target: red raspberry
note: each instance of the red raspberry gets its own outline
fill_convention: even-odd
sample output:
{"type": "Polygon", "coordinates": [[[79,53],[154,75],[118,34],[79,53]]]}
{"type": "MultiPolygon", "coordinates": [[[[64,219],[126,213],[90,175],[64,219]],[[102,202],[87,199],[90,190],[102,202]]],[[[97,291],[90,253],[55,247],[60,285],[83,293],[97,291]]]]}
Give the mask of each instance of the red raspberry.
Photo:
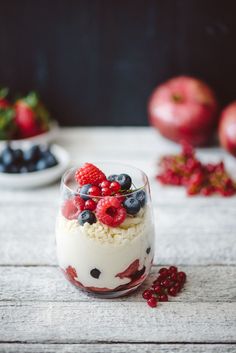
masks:
{"type": "Polygon", "coordinates": [[[72,200],[66,200],[62,207],[62,213],[64,217],[70,220],[76,219],[77,218],[79,214],[79,210],[78,209],[74,204],[74,200],[70,199],[72,200]]]}
{"type": "Polygon", "coordinates": [[[84,210],[85,202],[78,194],[73,200],[74,205],[75,205],[80,212],[82,212],[84,210]]]}
{"type": "Polygon", "coordinates": [[[85,163],[82,167],[77,170],[75,174],[75,180],[82,186],[86,184],[92,184],[98,186],[102,181],[106,180],[106,177],[104,173],[98,168],[92,164],[90,163],[85,163]]]}
{"type": "Polygon", "coordinates": [[[86,210],[94,211],[95,210],[97,205],[95,201],[91,199],[90,199],[86,201],[84,207],[85,211],[86,210]]]}
{"type": "Polygon", "coordinates": [[[121,203],[116,197],[108,196],[100,200],[97,205],[96,213],[98,220],[104,224],[105,224],[112,227],[116,227],[118,226],[125,220],[126,216],[126,211],[124,207],[122,207],[121,203]]]}
{"type": "Polygon", "coordinates": [[[94,197],[101,196],[101,189],[97,186],[91,186],[88,191],[88,195],[94,197]]]}

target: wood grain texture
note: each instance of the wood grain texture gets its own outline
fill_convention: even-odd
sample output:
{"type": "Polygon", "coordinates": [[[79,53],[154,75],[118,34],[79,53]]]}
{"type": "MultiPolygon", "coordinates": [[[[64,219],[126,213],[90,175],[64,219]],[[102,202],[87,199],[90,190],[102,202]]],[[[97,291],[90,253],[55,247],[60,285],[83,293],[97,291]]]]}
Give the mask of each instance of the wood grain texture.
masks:
{"type": "Polygon", "coordinates": [[[13,344],[15,343],[10,344],[0,344],[0,352],[3,353],[79,353],[128,353],[126,352],[133,353],[180,353],[236,353],[236,344],[139,344],[135,343],[131,344],[107,344],[109,343],[101,344],[13,344]]]}
{"type": "Polygon", "coordinates": [[[189,342],[210,343],[214,342],[223,343],[227,342],[236,343],[236,303],[183,303],[169,302],[160,304],[159,309],[150,309],[145,302],[120,302],[104,301],[103,303],[90,301],[90,303],[82,302],[0,302],[1,330],[1,342],[14,342],[18,341],[42,343],[58,343],[119,342],[189,342]]]}
{"type": "MultiPolygon", "coordinates": [[[[102,306],[104,301],[80,291],[66,281],[60,270],[56,267],[5,267],[0,267],[0,301],[65,301],[69,302],[76,301],[85,301],[83,302],[99,301],[102,306]]],[[[171,298],[171,302],[219,302],[236,302],[236,266],[211,266],[197,267],[186,266],[180,268],[187,273],[188,279],[183,290],[179,296],[171,298]]],[[[139,290],[134,293],[130,296],[113,300],[115,302],[143,302],[142,295],[142,291],[150,286],[157,275],[159,267],[152,267],[152,273],[139,290]]]]}

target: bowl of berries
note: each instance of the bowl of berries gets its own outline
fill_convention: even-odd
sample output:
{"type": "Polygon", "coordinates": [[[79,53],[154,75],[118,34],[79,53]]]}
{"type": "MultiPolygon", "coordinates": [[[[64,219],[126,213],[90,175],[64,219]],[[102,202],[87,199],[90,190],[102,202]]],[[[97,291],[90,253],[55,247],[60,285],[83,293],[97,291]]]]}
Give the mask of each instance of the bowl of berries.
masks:
{"type": "Polygon", "coordinates": [[[16,189],[17,188],[24,188],[22,189],[38,187],[51,183],[59,179],[69,165],[69,157],[67,152],[61,147],[55,144],[49,145],[30,144],[28,141],[28,145],[24,145],[24,148],[20,143],[19,146],[5,143],[5,146],[0,146],[0,186],[8,187],[16,189]]]}
{"type": "Polygon", "coordinates": [[[14,101],[8,100],[8,88],[0,89],[0,145],[9,140],[18,142],[20,141],[24,142],[29,140],[35,143],[40,143],[51,142],[56,138],[59,128],[58,123],[52,119],[49,112],[40,99],[38,94],[32,91],[27,95],[20,98],[14,101]]]}

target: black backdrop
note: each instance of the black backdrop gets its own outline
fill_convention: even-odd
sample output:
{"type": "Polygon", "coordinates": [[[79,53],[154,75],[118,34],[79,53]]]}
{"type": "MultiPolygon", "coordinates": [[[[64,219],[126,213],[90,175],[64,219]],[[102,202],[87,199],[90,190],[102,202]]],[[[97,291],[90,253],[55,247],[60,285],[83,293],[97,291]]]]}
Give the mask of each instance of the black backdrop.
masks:
{"type": "Polygon", "coordinates": [[[183,74],[191,74],[204,79],[214,87],[222,105],[236,97],[236,0],[230,0],[98,0],[0,0],[0,85],[9,85],[14,92],[25,92],[33,88],[39,91],[55,117],[64,125],[147,125],[146,102],[155,85],[174,75],[183,74]]]}

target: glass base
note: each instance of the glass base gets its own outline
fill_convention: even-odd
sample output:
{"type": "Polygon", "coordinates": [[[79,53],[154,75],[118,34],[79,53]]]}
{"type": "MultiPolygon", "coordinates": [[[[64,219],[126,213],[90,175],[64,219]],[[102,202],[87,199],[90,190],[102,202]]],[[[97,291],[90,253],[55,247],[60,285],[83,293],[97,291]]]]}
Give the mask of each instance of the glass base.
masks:
{"type": "Polygon", "coordinates": [[[90,295],[98,298],[109,299],[117,298],[130,295],[131,294],[135,291],[136,291],[140,284],[136,286],[135,287],[123,290],[118,291],[104,292],[97,292],[87,291],[83,289],[81,289],[81,290],[90,295]]]}

